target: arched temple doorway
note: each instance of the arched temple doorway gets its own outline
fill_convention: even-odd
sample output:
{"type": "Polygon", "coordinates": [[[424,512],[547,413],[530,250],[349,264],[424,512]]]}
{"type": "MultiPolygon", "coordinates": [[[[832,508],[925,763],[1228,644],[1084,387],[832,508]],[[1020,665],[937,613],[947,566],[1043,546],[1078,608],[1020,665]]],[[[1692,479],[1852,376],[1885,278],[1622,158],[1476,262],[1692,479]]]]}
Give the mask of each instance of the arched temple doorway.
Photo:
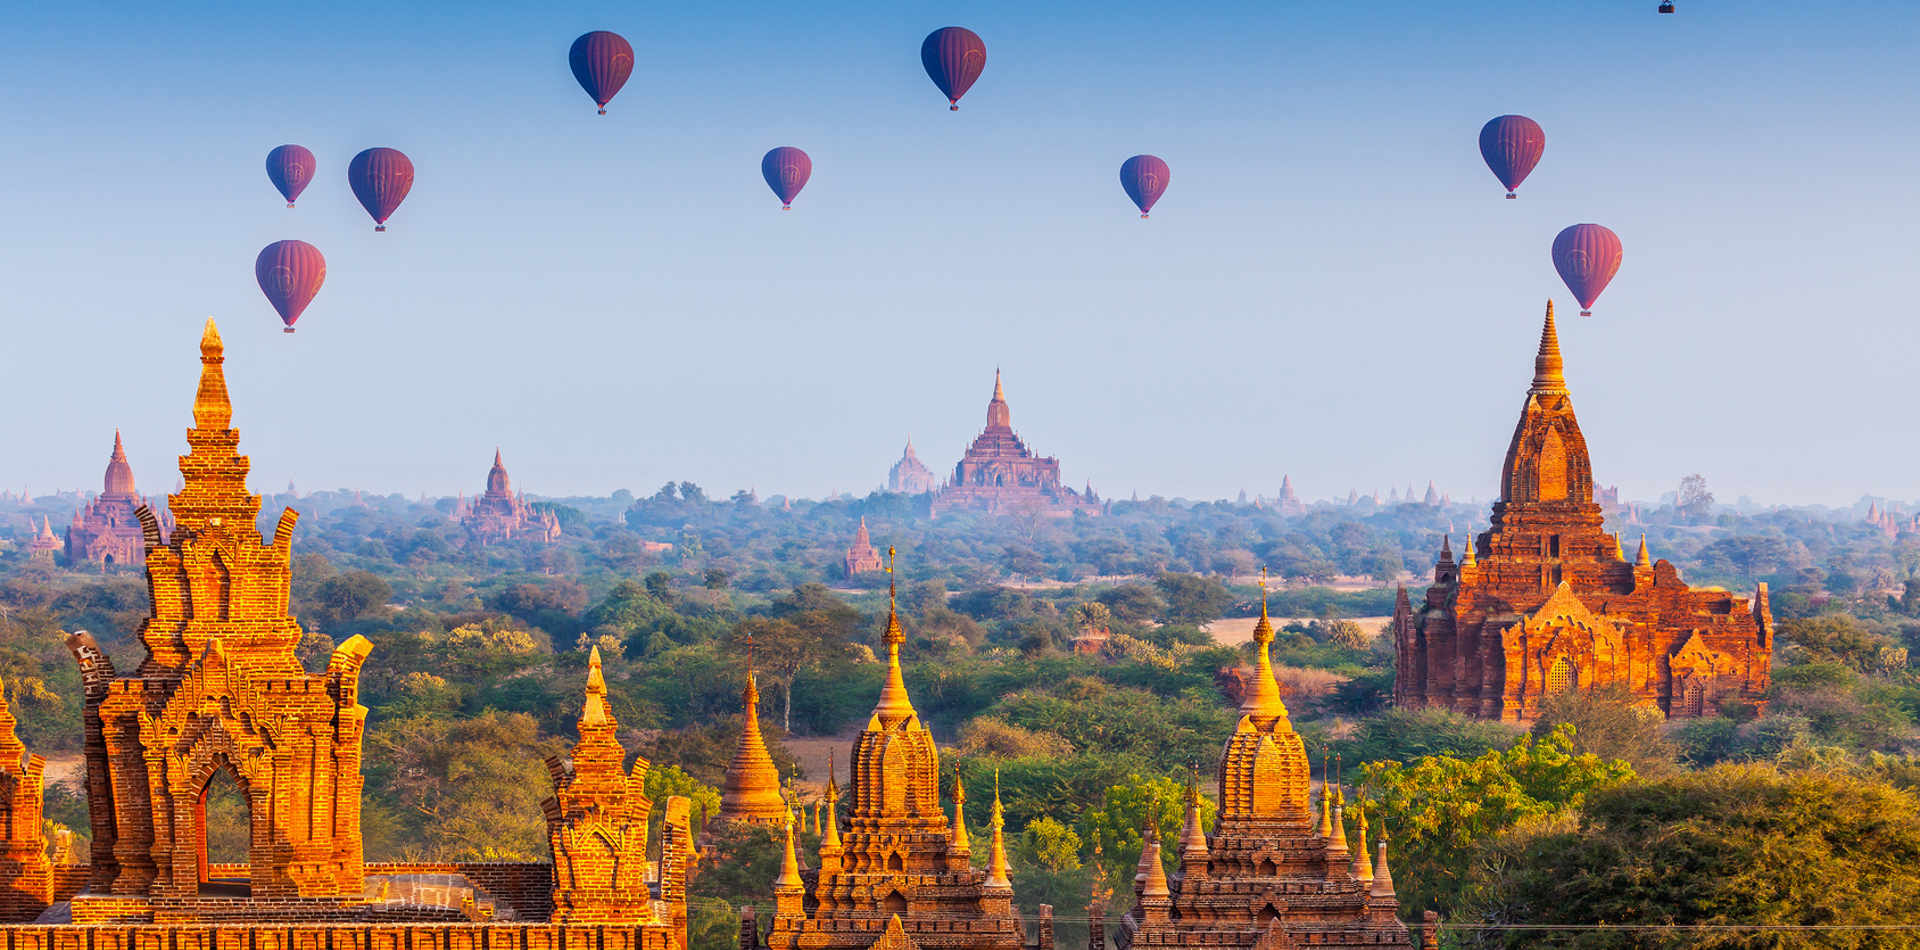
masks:
{"type": "Polygon", "coordinates": [[[194,816],[198,869],[199,893],[204,896],[251,896],[250,866],[252,839],[252,815],[248,797],[231,765],[223,763],[208,779],[195,802],[194,816]]]}

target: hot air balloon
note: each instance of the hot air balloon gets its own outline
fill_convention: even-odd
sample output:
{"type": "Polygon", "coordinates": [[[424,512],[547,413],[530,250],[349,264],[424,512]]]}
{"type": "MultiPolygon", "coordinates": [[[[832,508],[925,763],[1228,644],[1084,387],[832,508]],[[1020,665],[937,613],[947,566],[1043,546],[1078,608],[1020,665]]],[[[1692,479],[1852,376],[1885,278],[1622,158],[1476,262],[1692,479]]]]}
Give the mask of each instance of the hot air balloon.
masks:
{"type": "Polygon", "coordinates": [[[790,210],[791,202],[808,182],[812,169],[810,157],[801,149],[787,146],[773,148],[764,155],[762,163],[763,178],[783,204],[783,210],[790,210]]]}
{"type": "Polygon", "coordinates": [[[606,31],[594,31],[582,35],[573,42],[569,55],[570,66],[575,78],[599,108],[599,114],[606,114],[605,106],[620,90],[630,77],[634,64],[634,54],[631,45],[620,35],[606,31]]]}
{"type": "Polygon", "coordinates": [[[271,149],[266,160],[266,169],[269,179],[286,200],[288,208],[293,208],[297,198],[310,182],[317,166],[315,158],[311,151],[299,145],[287,144],[271,149]]]}
{"type": "Polygon", "coordinates": [[[949,99],[951,111],[957,111],[959,101],[981,75],[986,59],[984,43],[976,33],[961,27],[944,27],[929,34],[923,42],[921,52],[923,65],[932,80],[949,99]]]}
{"type": "Polygon", "coordinates": [[[377,147],[360,152],[352,159],[348,172],[349,182],[356,197],[376,222],[375,231],[386,231],[385,223],[409,192],[414,179],[414,168],[409,159],[397,149],[377,147]]]}
{"type": "Polygon", "coordinates": [[[1170,180],[1170,167],[1161,159],[1152,155],[1141,154],[1131,157],[1124,162],[1120,170],[1120,180],[1124,189],[1140,210],[1142,219],[1147,218],[1152,207],[1164,192],[1170,180]]]}
{"type": "Polygon", "coordinates": [[[1518,115],[1502,115],[1488,121],[1482,128],[1479,138],[1480,150],[1488,167],[1508,190],[1506,197],[1512,199],[1516,197],[1514,192],[1536,166],[1544,151],[1544,130],[1530,118],[1518,115]]]}
{"type": "Polygon", "coordinates": [[[1552,246],[1552,259],[1559,274],[1582,306],[1581,316],[1591,316],[1591,306],[1618,271],[1623,257],[1623,246],[1616,234],[1609,229],[1598,224],[1582,223],[1567,227],[1557,235],[1552,246]]]}
{"type": "Polygon", "coordinates": [[[322,253],[311,244],[296,240],[282,240],[266,246],[256,258],[256,279],[263,293],[279,314],[285,326],[284,333],[295,333],[294,325],[323,284],[326,274],[326,265],[322,253]]]}

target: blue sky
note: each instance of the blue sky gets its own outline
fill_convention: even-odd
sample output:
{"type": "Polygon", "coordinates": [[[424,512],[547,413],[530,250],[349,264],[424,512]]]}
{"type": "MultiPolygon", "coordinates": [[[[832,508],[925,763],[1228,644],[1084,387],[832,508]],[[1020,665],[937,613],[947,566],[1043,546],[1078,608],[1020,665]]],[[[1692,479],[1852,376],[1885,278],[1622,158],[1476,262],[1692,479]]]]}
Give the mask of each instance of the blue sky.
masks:
{"type": "Polygon", "coordinates": [[[1547,260],[1551,237],[1566,224],[1596,220],[1622,235],[1626,263],[1590,318],[1561,321],[1569,378],[1601,482],[1650,498],[1699,470],[1721,496],[1796,503],[1920,496],[1920,441],[1910,437],[1915,330],[1905,296],[1914,259],[1920,14],[1899,3],[1735,4],[1686,0],[1672,17],[1634,3],[1306,3],[996,3],[634,4],[310,4],[44,5],[10,11],[1,43],[1,305],[10,393],[0,485],[94,488],[117,425],[145,489],[169,487],[191,400],[199,323],[218,317],[255,488],[476,491],[497,444],[520,486],[539,494],[650,490],[667,479],[803,495],[871,489],[910,434],[935,470],[948,468],[981,424],[994,366],[1004,367],[1016,428],[1106,495],[1272,493],[1286,472],[1308,498],[1433,480],[1457,497],[1490,495],[1526,383],[1544,299],[1572,304],[1547,260]],[[310,240],[327,254],[329,279],[293,337],[283,336],[251,275],[257,249],[282,237],[310,240]],[[403,149],[419,174],[389,233],[376,235],[344,183],[346,160],[374,144],[403,149]],[[1541,121],[1549,146],[1518,201],[1506,201],[1475,150],[1479,125],[1505,111],[1541,121]],[[622,32],[638,50],[634,77],[601,118],[567,72],[567,45],[590,28],[622,32]],[[919,39],[949,23],[980,32],[990,51],[985,75],[952,114],[919,67],[919,39]],[[287,141],[313,148],[322,170],[295,210],[284,209],[261,169],[266,150],[287,141]],[[1118,164],[1139,151],[1167,159],[1173,180],[1150,222],[1137,219],[1116,181],[1118,164]],[[775,144],[807,149],[815,176],[787,214],[759,180],[759,156],[775,144]]]}

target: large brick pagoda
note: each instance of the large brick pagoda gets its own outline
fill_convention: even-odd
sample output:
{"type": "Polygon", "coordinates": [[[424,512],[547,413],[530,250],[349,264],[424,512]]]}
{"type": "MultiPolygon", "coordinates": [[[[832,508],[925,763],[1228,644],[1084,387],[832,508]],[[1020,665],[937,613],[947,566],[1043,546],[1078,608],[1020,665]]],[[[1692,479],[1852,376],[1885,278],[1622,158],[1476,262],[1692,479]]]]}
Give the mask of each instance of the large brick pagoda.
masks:
{"type": "Polygon", "coordinates": [[[486,491],[458,511],[458,518],[474,542],[483,545],[502,542],[516,538],[529,538],[549,543],[560,538],[561,530],[557,517],[551,512],[535,509],[522,495],[514,492],[500,452],[497,448],[496,454],[488,474],[486,491]]]}
{"type": "Polygon", "coordinates": [[[934,516],[957,511],[978,511],[992,513],[1034,512],[1063,517],[1075,513],[1100,514],[1100,504],[1062,484],[1058,458],[1036,456],[1012,429],[1010,411],[997,369],[994,388],[987,411],[987,424],[956,465],[951,481],[935,494],[930,507],[934,516]]]}
{"type": "Polygon", "coordinates": [[[1672,717],[1709,715],[1732,703],[1758,704],[1769,684],[1774,628],[1764,582],[1751,600],[1717,588],[1690,588],[1670,562],[1652,560],[1642,537],[1636,557],[1629,561],[1617,536],[1605,532],[1587,448],[1572,408],[1550,302],[1535,361],[1535,372],[1502,468],[1500,498],[1493,506],[1489,530],[1466,540],[1459,562],[1444,543],[1423,603],[1415,610],[1402,590],[1392,625],[1397,649],[1395,703],[1402,707],[1438,707],[1482,718],[1513,721],[1536,719],[1542,697],[1561,691],[1618,685],[1672,717]]]}
{"type": "Polygon", "coordinates": [[[890,492],[909,494],[921,494],[937,490],[941,486],[937,477],[917,456],[910,438],[906,444],[902,457],[889,469],[888,488],[890,492]]]}
{"type": "MultiPolygon", "coordinates": [[[[899,651],[906,637],[891,602],[885,634],[888,670],[877,706],[854,744],[850,769],[848,815],[843,832],[839,821],[837,795],[829,797],[816,868],[800,871],[789,819],[783,867],[774,884],[775,913],[765,945],[773,950],[911,950],[1022,950],[1025,931],[1015,910],[997,791],[990,824],[993,834],[987,868],[973,868],[963,809],[964,794],[956,781],[954,812],[950,821],[940,802],[938,753],[933,739],[911,703],[902,674],[899,651]]],[[[1052,950],[1050,921],[1042,919],[1037,950],[1052,950]]],[[[742,945],[757,941],[749,915],[741,927],[742,945]]]]}
{"type": "MultiPolygon", "coordinates": [[[[144,554],[144,536],[136,510],[147,503],[136,491],[133,472],[125,454],[120,433],[116,430],[113,447],[103,479],[103,491],[76,512],[66,531],[65,554],[69,567],[89,562],[106,566],[129,566],[141,564],[144,554]]],[[[162,541],[171,527],[164,519],[162,525],[162,541]]]]}
{"type": "Polygon", "coordinates": [[[846,573],[849,577],[860,574],[878,572],[885,568],[878,551],[872,544],[869,530],[864,515],[860,520],[854,540],[844,554],[843,562],[846,573]]]}
{"type": "Polygon", "coordinates": [[[1409,931],[1396,915],[1398,906],[1383,840],[1376,861],[1367,848],[1365,814],[1355,816],[1357,836],[1349,843],[1341,793],[1324,784],[1318,821],[1310,801],[1310,768],[1302,737],[1294,731],[1268,656],[1274,633],[1264,602],[1254,633],[1256,670],[1241,707],[1242,715],[1218,762],[1218,818],[1211,836],[1202,827],[1196,787],[1190,791],[1187,821],[1178,846],[1178,872],[1167,875],[1157,833],[1148,835],[1134,884],[1137,904],[1122,918],[1114,937],[1120,950],[1184,950],[1203,947],[1242,950],[1286,950],[1297,947],[1411,948],[1409,931]]]}

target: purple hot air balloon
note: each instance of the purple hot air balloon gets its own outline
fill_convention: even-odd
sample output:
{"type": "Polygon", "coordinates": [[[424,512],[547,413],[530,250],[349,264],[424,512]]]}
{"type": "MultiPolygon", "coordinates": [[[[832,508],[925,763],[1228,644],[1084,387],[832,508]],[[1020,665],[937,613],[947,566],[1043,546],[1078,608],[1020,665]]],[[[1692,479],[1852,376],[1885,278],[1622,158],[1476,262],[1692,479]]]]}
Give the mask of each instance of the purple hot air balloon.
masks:
{"type": "Polygon", "coordinates": [[[620,35],[607,31],[594,31],[582,35],[573,42],[569,55],[570,66],[575,78],[599,108],[599,114],[606,114],[605,106],[620,91],[630,76],[635,63],[632,46],[620,35]]]}
{"type": "Polygon", "coordinates": [[[408,157],[394,148],[376,147],[361,152],[352,159],[348,172],[349,181],[355,196],[376,222],[375,231],[386,231],[385,223],[408,194],[414,179],[414,168],[408,157]]]}
{"type": "Polygon", "coordinates": [[[1517,198],[1514,191],[1532,171],[1542,156],[1545,142],[1543,129],[1532,119],[1518,115],[1502,115],[1489,120],[1482,128],[1479,138],[1480,150],[1488,167],[1508,190],[1507,199],[1517,198]]]}
{"type": "Polygon", "coordinates": [[[287,144],[271,149],[266,160],[266,170],[271,182],[286,200],[288,208],[293,208],[297,198],[310,182],[317,167],[315,158],[311,151],[299,145],[287,144]]]}
{"type": "Polygon", "coordinates": [[[959,101],[981,75],[986,59],[984,43],[978,35],[964,28],[950,26],[931,32],[923,42],[921,53],[923,65],[932,80],[949,99],[951,111],[957,111],[959,101]]]}
{"type": "Polygon", "coordinates": [[[1623,245],[1615,233],[1600,224],[1580,223],[1566,228],[1557,235],[1552,246],[1552,259],[1559,274],[1582,306],[1581,316],[1591,316],[1591,306],[1618,271],[1623,257],[1623,245]]]}
{"type": "Polygon", "coordinates": [[[256,258],[256,278],[261,290],[279,314],[285,326],[284,333],[295,333],[294,325],[323,284],[326,274],[326,263],[320,251],[312,245],[299,240],[282,240],[265,247],[256,258]]]}
{"type": "Polygon", "coordinates": [[[1142,219],[1148,218],[1151,209],[1164,192],[1170,180],[1170,168],[1163,160],[1153,155],[1142,154],[1131,157],[1124,162],[1120,170],[1120,180],[1124,189],[1140,210],[1142,219]]]}
{"type": "Polygon", "coordinates": [[[790,210],[791,202],[808,182],[812,169],[810,157],[801,149],[789,146],[782,146],[769,150],[763,158],[762,165],[763,178],[783,203],[783,210],[790,210]]]}

